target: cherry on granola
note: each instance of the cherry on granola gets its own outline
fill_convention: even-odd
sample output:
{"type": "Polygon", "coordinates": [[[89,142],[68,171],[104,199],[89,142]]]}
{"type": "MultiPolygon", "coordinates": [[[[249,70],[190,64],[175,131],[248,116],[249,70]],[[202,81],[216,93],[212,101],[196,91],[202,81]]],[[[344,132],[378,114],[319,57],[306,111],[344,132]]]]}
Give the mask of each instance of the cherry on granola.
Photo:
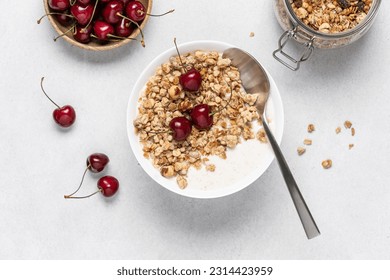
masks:
{"type": "Polygon", "coordinates": [[[210,107],[206,104],[200,104],[198,105],[197,105],[191,110],[190,115],[193,124],[197,129],[202,130],[211,128],[213,124],[213,115],[210,111],[210,107]]]}
{"type": "Polygon", "coordinates": [[[179,78],[179,82],[183,89],[190,92],[194,92],[198,91],[202,83],[202,77],[199,71],[192,67],[188,70],[186,68],[181,58],[181,56],[178,48],[176,42],[176,38],[174,38],[174,42],[177,53],[183,70],[185,71],[181,74],[179,78]]]}
{"type": "Polygon", "coordinates": [[[193,124],[197,129],[202,130],[210,129],[212,127],[213,123],[213,117],[216,113],[220,112],[230,105],[230,102],[232,97],[233,91],[231,86],[229,85],[231,92],[229,99],[225,106],[213,112],[211,112],[210,106],[207,104],[200,104],[195,106],[190,112],[190,114],[191,120],[193,124]]]}
{"type": "Polygon", "coordinates": [[[169,124],[169,126],[172,131],[173,135],[173,139],[177,141],[182,141],[186,139],[191,133],[192,129],[192,124],[190,120],[185,117],[181,116],[183,117],[176,117],[171,120],[169,124]]]}

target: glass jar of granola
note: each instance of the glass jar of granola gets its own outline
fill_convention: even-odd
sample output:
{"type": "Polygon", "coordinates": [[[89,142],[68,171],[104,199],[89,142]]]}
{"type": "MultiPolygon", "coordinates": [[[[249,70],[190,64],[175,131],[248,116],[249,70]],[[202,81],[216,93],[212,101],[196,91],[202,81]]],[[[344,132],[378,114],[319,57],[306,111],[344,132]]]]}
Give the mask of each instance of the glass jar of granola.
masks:
{"type": "Polygon", "coordinates": [[[273,52],[274,58],[293,71],[298,70],[301,62],[306,61],[312,54],[315,48],[325,49],[341,47],[352,43],[364,35],[370,28],[377,14],[381,0],[274,0],[275,14],[281,26],[285,31],[280,38],[278,44],[278,49],[273,52]],[[289,55],[286,51],[286,46],[290,41],[294,41],[298,43],[302,46],[303,50],[298,56],[289,55]]]}

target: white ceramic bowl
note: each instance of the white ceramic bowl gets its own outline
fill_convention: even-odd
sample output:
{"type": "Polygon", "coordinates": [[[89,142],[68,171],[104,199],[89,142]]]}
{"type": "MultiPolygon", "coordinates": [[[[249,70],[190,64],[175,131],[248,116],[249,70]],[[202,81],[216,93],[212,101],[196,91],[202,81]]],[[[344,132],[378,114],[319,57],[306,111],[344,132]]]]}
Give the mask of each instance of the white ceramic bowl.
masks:
{"type": "MultiPolygon", "coordinates": [[[[152,161],[143,156],[142,146],[139,141],[139,137],[135,133],[133,123],[138,112],[138,99],[142,93],[147,82],[150,77],[155,74],[157,67],[168,61],[171,56],[177,55],[175,48],[173,47],[155,58],[144,70],[139,77],[130,95],[127,112],[127,129],[130,145],[135,156],[138,161],[147,174],[155,181],[167,189],[181,195],[196,198],[213,198],[225,196],[234,193],[243,189],[252,183],[264,173],[274,159],[274,154],[269,144],[261,143],[255,139],[241,142],[233,150],[227,149],[227,159],[224,160],[217,157],[208,157],[211,163],[216,164],[216,170],[213,172],[206,171],[204,167],[200,170],[191,167],[188,173],[188,186],[183,190],[178,187],[175,178],[166,178],[161,175],[159,170],[152,165],[152,161]]],[[[271,121],[270,126],[278,142],[281,143],[284,123],[284,115],[282,101],[278,90],[272,77],[269,75],[271,87],[271,91],[267,107],[267,115],[271,121]]],[[[234,46],[226,43],[214,41],[196,41],[179,45],[180,52],[183,54],[197,50],[217,51],[222,53],[226,49],[234,46]]]]}

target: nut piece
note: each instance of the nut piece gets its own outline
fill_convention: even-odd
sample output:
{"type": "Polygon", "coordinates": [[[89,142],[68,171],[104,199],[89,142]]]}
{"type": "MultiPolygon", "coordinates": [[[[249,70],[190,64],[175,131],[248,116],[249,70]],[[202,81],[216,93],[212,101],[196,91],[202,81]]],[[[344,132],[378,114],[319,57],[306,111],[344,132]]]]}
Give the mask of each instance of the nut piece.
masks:
{"type": "Polygon", "coordinates": [[[160,171],[161,175],[167,178],[172,177],[175,175],[174,167],[172,166],[163,166],[160,171]]]}
{"type": "Polygon", "coordinates": [[[354,146],[354,144],[349,144],[349,150],[351,150],[354,146]]]}
{"type": "Polygon", "coordinates": [[[178,185],[180,189],[185,189],[187,186],[188,185],[187,180],[184,176],[178,175],[180,176],[177,176],[176,180],[178,185]]]}
{"type": "Polygon", "coordinates": [[[344,125],[346,129],[348,129],[352,127],[352,123],[351,122],[347,120],[347,121],[344,122],[344,125]]]}
{"type": "Polygon", "coordinates": [[[351,129],[351,135],[354,136],[355,136],[355,129],[353,126],[351,129]]]}
{"type": "Polygon", "coordinates": [[[339,134],[341,131],[341,127],[337,127],[335,131],[336,131],[336,134],[339,134]]]}
{"type": "Polygon", "coordinates": [[[298,147],[297,150],[299,156],[303,155],[305,153],[306,149],[302,147],[298,147]]]}
{"type": "Polygon", "coordinates": [[[314,131],[315,131],[315,126],[313,124],[309,124],[307,130],[310,134],[311,133],[314,131]]]}
{"type": "Polygon", "coordinates": [[[305,139],[303,143],[306,145],[312,145],[312,140],[310,139],[305,139]]]}
{"type": "Polygon", "coordinates": [[[254,32],[250,32],[249,37],[254,37],[255,33],[254,35],[254,32]]]}
{"type": "Polygon", "coordinates": [[[332,167],[332,160],[328,159],[323,161],[322,160],[322,165],[324,169],[328,169],[332,167]]]}

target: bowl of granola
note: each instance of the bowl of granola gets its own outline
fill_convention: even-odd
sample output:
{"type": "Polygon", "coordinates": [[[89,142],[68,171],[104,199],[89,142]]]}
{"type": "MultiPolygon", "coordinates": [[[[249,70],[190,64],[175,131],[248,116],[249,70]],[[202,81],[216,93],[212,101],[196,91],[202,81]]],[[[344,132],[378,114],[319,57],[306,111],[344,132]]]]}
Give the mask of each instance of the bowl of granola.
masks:
{"type": "MultiPolygon", "coordinates": [[[[275,157],[269,144],[254,106],[256,97],[245,93],[238,69],[232,65],[230,59],[222,58],[223,50],[234,46],[223,42],[213,41],[195,41],[179,45],[180,57],[174,47],[157,56],[144,70],[139,77],[130,96],[127,111],[127,131],[131,148],[139,164],[152,179],[167,189],[181,195],[196,198],[213,198],[226,196],[241,190],[255,182],[267,169],[275,157]],[[194,92],[187,91],[182,85],[180,77],[190,69],[196,69],[202,77],[200,89],[194,92]],[[198,105],[207,106],[210,110],[208,117],[212,118],[212,125],[206,129],[198,127],[192,119],[192,113],[198,105]],[[178,140],[170,125],[175,118],[184,118],[189,120],[192,125],[190,133],[183,139],[178,140]]],[[[270,125],[278,142],[282,140],[284,117],[282,101],[274,80],[269,74],[271,89],[267,109],[270,125]]]]}

